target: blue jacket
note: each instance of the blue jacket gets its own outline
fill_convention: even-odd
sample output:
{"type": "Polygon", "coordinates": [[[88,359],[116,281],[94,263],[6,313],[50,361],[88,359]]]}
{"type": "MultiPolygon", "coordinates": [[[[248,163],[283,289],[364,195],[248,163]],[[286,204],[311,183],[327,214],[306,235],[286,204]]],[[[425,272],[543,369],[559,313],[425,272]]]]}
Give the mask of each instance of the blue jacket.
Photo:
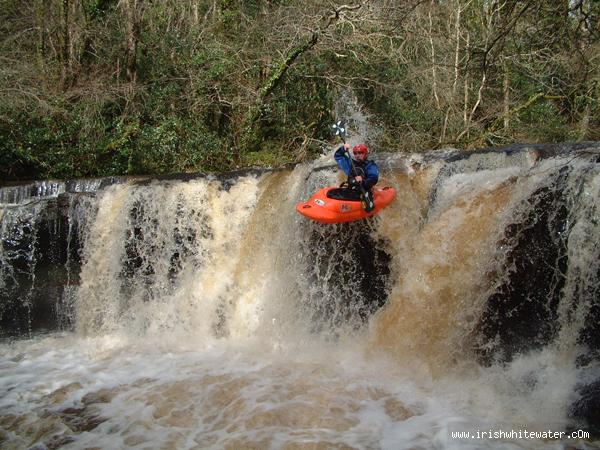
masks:
{"type": "Polygon", "coordinates": [[[345,146],[342,146],[336,150],[334,157],[336,162],[341,169],[349,178],[351,177],[362,176],[363,180],[362,184],[366,190],[370,190],[378,181],[379,175],[379,171],[377,165],[371,160],[366,160],[361,162],[354,160],[353,161],[355,172],[351,173],[352,168],[350,160],[346,154],[345,146]]]}

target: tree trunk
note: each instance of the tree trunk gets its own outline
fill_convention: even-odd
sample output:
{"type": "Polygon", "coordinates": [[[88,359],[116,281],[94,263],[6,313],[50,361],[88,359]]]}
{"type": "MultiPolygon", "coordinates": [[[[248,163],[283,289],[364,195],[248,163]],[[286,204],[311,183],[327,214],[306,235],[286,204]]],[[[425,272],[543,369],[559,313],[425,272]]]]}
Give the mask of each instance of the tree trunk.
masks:
{"type": "Polygon", "coordinates": [[[461,21],[462,7],[459,0],[456,3],[455,37],[456,45],[455,43],[454,66],[454,78],[451,93],[451,99],[447,108],[444,121],[442,132],[440,136],[439,143],[445,141],[451,109],[456,108],[456,106],[459,102],[456,98],[457,89],[460,71],[459,72],[460,52],[461,48],[460,44],[461,34],[461,21]]]}
{"type": "Polygon", "coordinates": [[[260,89],[256,104],[250,108],[245,121],[245,125],[242,131],[241,147],[250,150],[255,150],[262,139],[260,128],[257,123],[263,112],[267,97],[271,94],[282,80],[284,76],[292,64],[299,56],[313,47],[318,42],[319,32],[313,32],[310,38],[293,49],[277,66],[260,89]]]}
{"type": "Polygon", "coordinates": [[[435,47],[433,39],[433,24],[432,15],[431,11],[434,6],[434,2],[432,0],[428,14],[429,24],[429,38],[431,50],[432,76],[432,90],[435,101],[436,107],[439,111],[441,107],[440,100],[438,94],[437,84],[436,61],[435,47]]]}
{"type": "Polygon", "coordinates": [[[586,100],[586,104],[580,121],[579,128],[579,140],[585,140],[589,133],[590,118],[591,114],[590,102],[586,100]]]}
{"type": "MultiPolygon", "coordinates": [[[[464,86],[463,109],[463,124],[466,130],[468,122],[468,105],[470,100],[469,95],[469,73],[465,71],[464,80],[464,86]]],[[[470,33],[467,31],[466,41],[465,46],[465,50],[467,54],[470,52],[470,33]]]]}
{"type": "Polygon", "coordinates": [[[340,19],[340,15],[345,11],[360,9],[361,5],[350,6],[346,5],[342,5],[333,11],[326,19],[324,24],[313,30],[309,37],[289,51],[281,60],[264,83],[259,89],[257,99],[246,115],[241,132],[241,137],[238,147],[238,151],[242,149],[251,150],[256,150],[262,139],[262,131],[258,122],[263,112],[268,98],[281,82],[290,67],[300,56],[314,47],[318,42],[323,32],[340,19]]]}
{"type": "Polygon", "coordinates": [[[196,1],[194,1],[192,5],[192,9],[193,23],[196,27],[199,23],[199,19],[198,2],[196,1]]]}
{"type": "Polygon", "coordinates": [[[503,66],[503,115],[504,113],[503,124],[504,132],[507,133],[510,125],[510,80],[508,70],[508,64],[505,58],[503,66]]]}
{"type": "Polygon", "coordinates": [[[70,35],[70,17],[69,13],[70,7],[70,0],[62,0],[61,7],[62,5],[62,36],[63,34],[61,55],[62,59],[62,64],[61,83],[64,88],[69,85],[70,65],[71,64],[70,57],[71,50],[70,35]]]}
{"type": "Polygon", "coordinates": [[[127,80],[133,83],[137,82],[137,71],[138,67],[137,62],[137,48],[140,32],[140,16],[139,11],[142,1],[143,0],[126,0],[125,5],[126,24],[127,28],[126,37],[126,49],[125,64],[127,80]]]}
{"type": "Polygon", "coordinates": [[[38,33],[37,32],[38,37],[37,46],[36,50],[37,50],[38,61],[40,68],[44,68],[45,56],[46,58],[47,38],[47,25],[46,8],[44,0],[36,0],[35,5],[36,24],[38,33]]]}

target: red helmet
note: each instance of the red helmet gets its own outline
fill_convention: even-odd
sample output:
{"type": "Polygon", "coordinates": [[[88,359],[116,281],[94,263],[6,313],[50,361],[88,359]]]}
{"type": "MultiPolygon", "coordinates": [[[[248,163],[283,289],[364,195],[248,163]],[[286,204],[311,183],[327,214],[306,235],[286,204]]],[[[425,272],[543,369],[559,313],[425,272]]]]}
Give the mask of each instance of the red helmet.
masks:
{"type": "Polygon", "coordinates": [[[360,154],[364,155],[365,159],[368,155],[368,147],[364,144],[358,144],[353,147],[353,153],[355,156],[359,154],[360,154]]]}

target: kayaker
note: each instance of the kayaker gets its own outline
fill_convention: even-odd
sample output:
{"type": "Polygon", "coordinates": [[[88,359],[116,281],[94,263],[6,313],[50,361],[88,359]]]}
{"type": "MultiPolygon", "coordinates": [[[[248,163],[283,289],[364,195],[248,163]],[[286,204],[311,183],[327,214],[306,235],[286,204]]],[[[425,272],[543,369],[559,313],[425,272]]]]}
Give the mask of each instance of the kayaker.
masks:
{"type": "Polygon", "coordinates": [[[352,163],[348,156],[350,147],[349,143],[345,143],[337,149],[334,155],[335,161],[341,169],[348,177],[348,183],[351,188],[357,188],[359,182],[364,187],[365,191],[370,192],[372,187],[378,182],[379,176],[379,169],[374,161],[367,159],[368,155],[368,147],[362,143],[354,146],[352,150],[352,163]]]}

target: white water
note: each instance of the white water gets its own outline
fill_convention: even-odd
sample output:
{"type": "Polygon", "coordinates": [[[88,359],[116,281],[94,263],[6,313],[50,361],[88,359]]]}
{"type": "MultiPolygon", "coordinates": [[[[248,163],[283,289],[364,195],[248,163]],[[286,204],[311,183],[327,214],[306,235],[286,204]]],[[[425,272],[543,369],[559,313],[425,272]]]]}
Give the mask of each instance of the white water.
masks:
{"type": "MultiPolygon", "coordinates": [[[[573,316],[565,305],[561,314],[561,334],[554,344],[515,358],[511,363],[481,367],[469,346],[486,297],[496,288],[485,275],[501,268],[507,249],[498,246],[506,226],[525,213],[524,200],[546,183],[567,160],[555,159],[537,163],[526,161],[477,172],[464,171],[439,178],[442,162],[412,169],[409,160],[382,179],[400,190],[397,201],[367,225],[321,226],[296,215],[293,206],[320,185],[339,181],[335,172],[302,165],[293,171],[240,178],[228,191],[212,180],[111,186],[99,192],[90,208],[81,280],[77,296],[75,332],[52,334],[0,345],[0,442],[3,448],[27,448],[34,445],[69,448],[315,448],[422,449],[441,448],[564,449],[567,442],[581,448],[597,448],[592,441],[577,439],[452,439],[451,431],[562,431],[569,425],[567,412],[580,372],[574,365],[575,336],[586,316],[585,303],[573,316]],[[366,232],[391,255],[388,302],[365,325],[357,315],[365,295],[354,272],[340,284],[340,270],[358,270],[350,248],[366,232]],[[429,203],[435,187],[435,203],[429,203]]],[[[598,197],[598,177],[585,178],[586,199],[572,215],[576,222],[569,247],[574,262],[567,292],[575,292],[575,285],[591,285],[598,262],[586,234],[598,235],[595,202],[598,197]]]]}
{"type": "Polygon", "coordinates": [[[553,378],[551,386],[544,386],[545,393],[519,392],[523,388],[518,366],[505,371],[459,374],[433,379],[413,368],[399,366],[383,357],[367,357],[361,345],[341,344],[271,349],[261,341],[235,342],[207,342],[188,338],[174,341],[147,339],[142,343],[118,336],[86,339],[69,336],[56,336],[14,346],[4,357],[2,384],[9,391],[2,399],[3,423],[12,433],[21,434],[7,446],[18,448],[54,435],[70,435],[68,414],[60,412],[69,406],[86,407],[76,415],[84,422],[98,416],[107,420],[91,431],[79,433],[68,447],[116,448],[139,445],[154,448],[274,448],[331,447],[377,448],[563,448],[560,442],[533,440],[455,440],[450,437],[450,431],[559,429],[548,393],[556,392],[561,387],[553,378]],[[529,399],[519,399],[524,393],[529,399]]]}

